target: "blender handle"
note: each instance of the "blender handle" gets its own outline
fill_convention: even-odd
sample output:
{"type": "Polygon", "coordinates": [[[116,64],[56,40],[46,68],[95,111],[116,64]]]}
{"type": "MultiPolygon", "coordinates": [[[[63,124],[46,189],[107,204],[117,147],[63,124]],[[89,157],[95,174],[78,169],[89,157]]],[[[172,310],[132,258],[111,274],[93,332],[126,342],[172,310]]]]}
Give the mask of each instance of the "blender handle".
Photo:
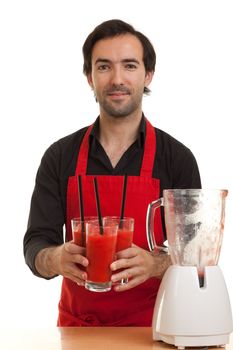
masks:
{"type": "Polygon", "coordinates": [[[149,204],[147,211],[146,226],[147,240],[150,251],[154,251],[154,249],[158,250],[160,252],[168,253],[168,249],[167,247],[163,245],[161,246],[157,245],[155,238],[154,231],[154,222],[155,210],[161,206],[165,205],[164,204],[163,197],[156,200],[154,201],[149,204]]]}

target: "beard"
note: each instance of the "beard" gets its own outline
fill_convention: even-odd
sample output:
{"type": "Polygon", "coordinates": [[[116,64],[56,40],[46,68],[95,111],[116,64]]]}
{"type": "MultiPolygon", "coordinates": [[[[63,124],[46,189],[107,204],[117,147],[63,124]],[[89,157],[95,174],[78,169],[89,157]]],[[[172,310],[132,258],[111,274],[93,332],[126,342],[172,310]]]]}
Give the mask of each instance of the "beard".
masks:
{"type": "Polygon", "coordinates": [[[123,86],[116,86],[116,85],[111,88],[107,89],[104,90],[102,95],[95,93],[96,101],[99,103],[100,107],[104,112],[105,113],[111,117],[118,118],[123,118],[128,116],[133,113],[141,106],[144,86],[142,90],[143,91],[131,91],[127,88],[123,86]],[[121,92],[125,93],[131,98],[127,99],[129,101],[115,100],[108,99],[109,94],[110,95],[115,92],[121,92]]]}

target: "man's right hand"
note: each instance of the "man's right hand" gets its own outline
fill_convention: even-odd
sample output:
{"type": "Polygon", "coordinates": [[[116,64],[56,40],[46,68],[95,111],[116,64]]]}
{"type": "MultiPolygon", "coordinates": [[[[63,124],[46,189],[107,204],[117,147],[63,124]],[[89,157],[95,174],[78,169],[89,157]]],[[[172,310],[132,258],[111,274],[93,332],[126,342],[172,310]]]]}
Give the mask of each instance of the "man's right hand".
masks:
{"type": "Polygon", "coordinates": [[[85,248],[76,245],[72,242],[68,242],[59,246],[46,248],[41,250],[37,255],[35,261],[35,265],[37,270],[40,275],[47,278],[56,276],[57,275],[61,275],[70,279],[78,284],[83,286],[87,277],[86,271],[83,271],[81,266],[85,267],[88,265],[88,261],[84,255],[85,253],[85,248]],[[81,265],[80,268],[77,264],[81,265]]]}

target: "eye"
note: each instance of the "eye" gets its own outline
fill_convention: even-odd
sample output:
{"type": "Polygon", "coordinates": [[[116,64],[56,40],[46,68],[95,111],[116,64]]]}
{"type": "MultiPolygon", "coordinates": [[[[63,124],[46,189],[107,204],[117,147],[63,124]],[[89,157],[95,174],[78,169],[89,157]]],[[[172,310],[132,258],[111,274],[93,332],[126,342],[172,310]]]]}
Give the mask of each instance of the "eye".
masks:
{"type": "Polygon", "coordinates": [[[106,71],[110,69],[110,66],[106,64],[102,64],[98,66],[97,69],[99,71],[106,71]]]}
{"type": "Polygon", "coordinates": [[[137,65],[136,65],[132,63],[127,63],[125,66],[126,69],[132,71],[132,70],[136,70],[137,69],[137,65]]]}

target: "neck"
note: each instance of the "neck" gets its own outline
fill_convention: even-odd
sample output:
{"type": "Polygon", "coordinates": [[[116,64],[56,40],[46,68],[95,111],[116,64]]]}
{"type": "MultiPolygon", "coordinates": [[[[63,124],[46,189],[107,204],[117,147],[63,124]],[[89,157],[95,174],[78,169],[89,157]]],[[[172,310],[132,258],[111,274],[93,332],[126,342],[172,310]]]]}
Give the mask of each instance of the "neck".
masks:
{"type": "Polygon", "coordinates": [[[115,118],[107,116],[100,115],[100,129],[99,140],[106,153],[108,156],[114,168],[124,153],[132,144],[137,138],[140,124],[142,116],[142,112],[138,115],[123,117],[119,118],[115,118]]]}
{"type": "Polygon", "coordinates": [[[129,142],[133,142],[137,139],[139,127],[141,121],[142,115],[142,111],[140,114],[132,116],[122,117],[117,118],[113,117],[105,116],[100,114],[100,133],[99,137],[101,142],[107,143],[117,142],[122,143],[129,142]]]}

